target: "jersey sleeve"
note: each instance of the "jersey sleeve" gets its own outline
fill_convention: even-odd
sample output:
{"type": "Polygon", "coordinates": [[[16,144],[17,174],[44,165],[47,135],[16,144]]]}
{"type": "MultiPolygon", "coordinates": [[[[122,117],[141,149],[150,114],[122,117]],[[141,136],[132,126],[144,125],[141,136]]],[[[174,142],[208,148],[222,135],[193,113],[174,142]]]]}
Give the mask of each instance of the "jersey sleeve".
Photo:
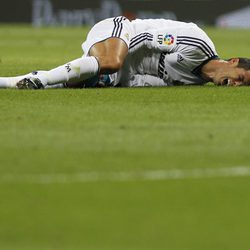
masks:
{"type": "Polygon", "coordinates": [[[210,60],[212,60],[212,57],[205,56],[198,48],[193,48],[193,50],[189,47],[179,51],[164,55],[163,63],[164,67],[159,67],[159,76],[169,83],[174,85],[193,84],[203,84],[206,82],[201,76],[201,70],[203,65],[210,60]]]}
{"type": "Polygon", "coordinates": [[[166,52],[171,53],[174,49],[176,47],[177,39],[177,35],[176,31],[172,30],[166,31],[166,27],[165,29],[155,29],[149,30],[146,32],[140,33],[131,39],[130,48],[129,48],[131,52],[132,52],[143,46],[147,48],[156,52],[166,52]]]}
{"type": "Polygon", "coordinates": [[[152,32],[153,34],[153,40],[151,45],[154,50],[161,52],[166,52],[170,53],[175,50],[173,49],[176,47],[177,39],[177,35],[175,31],[168,30],[170,31],[166,32],[166,29],[160,29],[152,32]]]}
{"type": "Polygon", "coordinates": [[[182,67],[189,68],[191,72],[197,75],[199,75],[201,69],[204,64],[213,59],[219,58],[218,57],[218,56],[213,46],[214,45],[210,45],[204,41],[196,40],[187,40],[189,39],[183,40],[182,38],[178,37],[177,42],[177,51],[173,54],[171,58],[169,56],[170,62],[172,58],[172,63],[176,63],[180,66],[182,67]]]}

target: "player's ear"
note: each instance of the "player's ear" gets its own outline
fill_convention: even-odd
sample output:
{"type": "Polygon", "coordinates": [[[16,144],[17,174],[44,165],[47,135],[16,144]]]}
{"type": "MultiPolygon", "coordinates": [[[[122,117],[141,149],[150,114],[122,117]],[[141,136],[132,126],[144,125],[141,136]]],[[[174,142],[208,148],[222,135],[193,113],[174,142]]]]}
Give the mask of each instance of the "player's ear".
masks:
{"type": "Polygon", "coordinates": [[[231,58],[228,62],[232,65],[236,67],[238,66],[239,62],[239,58],[231,58]]]}

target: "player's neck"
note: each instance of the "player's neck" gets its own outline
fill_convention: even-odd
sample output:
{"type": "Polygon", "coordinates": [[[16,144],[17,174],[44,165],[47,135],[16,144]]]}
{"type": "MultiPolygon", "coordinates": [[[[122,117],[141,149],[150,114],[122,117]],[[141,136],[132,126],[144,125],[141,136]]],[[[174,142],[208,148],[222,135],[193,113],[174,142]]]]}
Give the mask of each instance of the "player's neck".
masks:
{"type": "Polygon", "coordinates": [[[202,67],[201,72],[202,78],[208,81],[213,81],[214,77],[216,76],[217,72],[221,70],[222,67],[226,64],[227,64],[227,61],[221,60],[212,60],[210,61],[202,67]]]}

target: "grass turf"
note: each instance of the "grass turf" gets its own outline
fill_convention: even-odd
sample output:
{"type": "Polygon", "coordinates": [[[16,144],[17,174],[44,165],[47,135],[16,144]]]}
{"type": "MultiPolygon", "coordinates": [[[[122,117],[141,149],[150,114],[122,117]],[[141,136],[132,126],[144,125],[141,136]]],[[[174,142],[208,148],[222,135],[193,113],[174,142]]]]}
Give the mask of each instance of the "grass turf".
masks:
{"type": "MultiPolygon", "coordinates": [[[[207,168],[213,169],[236,166],[249,166],[250,126],[249,104],[250,88],[223,88],[207,86],[197,87],[126,89],[98,89],[30,91],[0,90],[0,160],[0,176],[10,175],[18,176],[46,174],[51,175],[95,172],[100,173],[155,170],[207,168]]],[[[249,223],[250,191],[249,177],[195,179],[154,181],[99,181],[91,183],[55,183],[5,182],[0,178],[0,249],[7,249],[194,249],[248,249],[250,245],[249,223]]],[[[76,28],[54,28],[32,29],[26,26],[8,26],[0,26],[1,76],[26,73],[35,69],[48,69],[80,56],[80,45],[86,34],[86,29],[76,28]]],[[[249,57],[249,31],[219,30],[208,28],[208,32],[217,45],[219,54],[223,57],[230,57],[236,55],[249,57]],[[232,43],[232,37],[238,37],[239,46],[232,43]]]]}

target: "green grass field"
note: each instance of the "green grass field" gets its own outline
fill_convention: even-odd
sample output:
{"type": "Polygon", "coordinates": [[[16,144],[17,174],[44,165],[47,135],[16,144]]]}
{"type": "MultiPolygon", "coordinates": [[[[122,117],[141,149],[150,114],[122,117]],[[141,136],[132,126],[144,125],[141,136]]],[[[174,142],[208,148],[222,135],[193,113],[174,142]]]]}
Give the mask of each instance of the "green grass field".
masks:
{"type": "MultiPolygon", "coordinates": [[[[210,86],[202,87],[175,87],[167,88],[54,90],[34,91],[0,90],[0,249],[35,250],[47,249],[126,250],[153,249],[182,250],[222,250],[249,249],[250,245],[250,131],[250,87],[226,88],[210,86]]],[[[9,26],[0,25],[0,76],[8,76],[26,73],[35,69],[49,69],[80,56],[82,52],[80,46],[85,37],[87,29],[75,28],[49,28],[35,29],[25,26],[9,26]]],[[[209,28],[205,29],[214,41],[221,57],[244,56],[250,57],[250,30],[218,30],[209,28]]]]}

